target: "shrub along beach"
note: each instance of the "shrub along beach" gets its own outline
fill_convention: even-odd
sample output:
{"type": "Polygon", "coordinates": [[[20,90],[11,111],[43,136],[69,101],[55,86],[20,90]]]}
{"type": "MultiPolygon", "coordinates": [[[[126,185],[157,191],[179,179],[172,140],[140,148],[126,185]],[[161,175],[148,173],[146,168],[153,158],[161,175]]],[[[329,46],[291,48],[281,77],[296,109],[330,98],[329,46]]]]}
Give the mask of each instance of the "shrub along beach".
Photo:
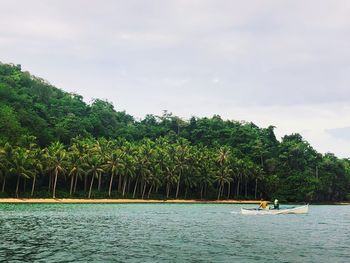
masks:
{"type": "Polygon", "coordinates": [[[180,199],[172,202],[188,202],[184,200],[241,200],[278,198],[283,201],[342,201],[347,199],[350,187],[350,160],[340,159],[330,153],[323,155],[319,153],[298,134],[285,135],[280,142],[275,137],[273,125],[263,129],[250,122],[226,121],[215,115],[211,118],[193,118],[186,121],[167,112],[160,116],[148,115],[140,121],[124,112],[116,111],[111,103],[97,99],[87,105],[79,95],[65,92],[54,87],[47,82],[22,71],[19,65],[0,64],[0,165],[1,197],[64,198],[96,198],[103,202],[113,202],[106,199],[132,199],[138,203],[140,199],[159,200],[180,199]]]}

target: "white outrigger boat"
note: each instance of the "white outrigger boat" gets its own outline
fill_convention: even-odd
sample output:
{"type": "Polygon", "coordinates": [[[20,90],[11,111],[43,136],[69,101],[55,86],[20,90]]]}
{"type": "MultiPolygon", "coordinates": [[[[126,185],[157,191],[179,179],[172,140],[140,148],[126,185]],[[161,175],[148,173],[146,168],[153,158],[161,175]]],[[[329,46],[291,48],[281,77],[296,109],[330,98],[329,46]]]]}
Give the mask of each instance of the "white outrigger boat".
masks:
{"type": "Polygon", "coordinates": [[[309,205],[305,205],[303,206],[296,207],[277,209],[256,209],[241,208],[241,213],[244,215],[268,215],[287,214],[307,214],[309,205]]]}

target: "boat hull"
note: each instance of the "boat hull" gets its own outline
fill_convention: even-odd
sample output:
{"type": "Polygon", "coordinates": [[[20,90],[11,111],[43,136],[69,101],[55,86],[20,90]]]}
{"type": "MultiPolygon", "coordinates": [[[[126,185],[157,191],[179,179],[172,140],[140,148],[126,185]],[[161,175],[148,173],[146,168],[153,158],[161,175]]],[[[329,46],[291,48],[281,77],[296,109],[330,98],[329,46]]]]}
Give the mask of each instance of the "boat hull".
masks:
{"type": "Polygon", "coordinates": [[[305,206],[296,207],[292,208],[280,209],[273,209],[269,210],[259,209],[249,209],[241,208],[241,213],[244,215],[268,215],[287,214],[307,214],[309,205],[305,205],[305,206]]]}

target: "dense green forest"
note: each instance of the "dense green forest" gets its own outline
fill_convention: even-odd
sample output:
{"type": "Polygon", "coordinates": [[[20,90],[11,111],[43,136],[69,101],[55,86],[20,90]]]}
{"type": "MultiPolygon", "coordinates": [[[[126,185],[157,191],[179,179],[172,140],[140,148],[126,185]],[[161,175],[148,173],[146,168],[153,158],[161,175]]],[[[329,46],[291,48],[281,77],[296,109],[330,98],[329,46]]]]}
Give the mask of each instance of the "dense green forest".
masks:
{"type": "Polygon", "coordinates": [[[123,111],[116,111],[113,105],[108,101],[97,99],[90,104],[85,103],[80,95],[65,92],[51,85],[46,81],[21,70],[21,65],[0,64],[0,170],[1,196],[76,197],[179,198],[214,199],[224,199],[277,198],[288,201],[339,201],[349,198],[350,188],[350,160],[338,158],[330,153],[323,155],[319,153],[298,134],[286,135],[279,142],[275,136],[273,126],[261,128],[252,123],[224,120],[216,115],[210,118],[193,118],[186,121],[165,111],[162,116],[148,115],[140,121],[123,111]]]}

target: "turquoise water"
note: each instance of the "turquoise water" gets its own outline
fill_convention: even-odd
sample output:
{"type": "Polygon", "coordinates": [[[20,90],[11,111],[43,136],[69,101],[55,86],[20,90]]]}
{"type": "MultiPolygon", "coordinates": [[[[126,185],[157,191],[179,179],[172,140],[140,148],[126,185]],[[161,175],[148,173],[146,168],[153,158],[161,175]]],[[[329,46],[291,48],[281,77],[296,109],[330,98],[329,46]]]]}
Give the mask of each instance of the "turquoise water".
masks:
{"type": "Polygon", "coordinates": [[[181,204],[57,204],[18,205],[0,205],[0,261],[19,262],[333,262],[350,262],[350,206],[310,206],[309,215],[286,215],[244,216],[239,213],[241,205],[181,204]]]}

